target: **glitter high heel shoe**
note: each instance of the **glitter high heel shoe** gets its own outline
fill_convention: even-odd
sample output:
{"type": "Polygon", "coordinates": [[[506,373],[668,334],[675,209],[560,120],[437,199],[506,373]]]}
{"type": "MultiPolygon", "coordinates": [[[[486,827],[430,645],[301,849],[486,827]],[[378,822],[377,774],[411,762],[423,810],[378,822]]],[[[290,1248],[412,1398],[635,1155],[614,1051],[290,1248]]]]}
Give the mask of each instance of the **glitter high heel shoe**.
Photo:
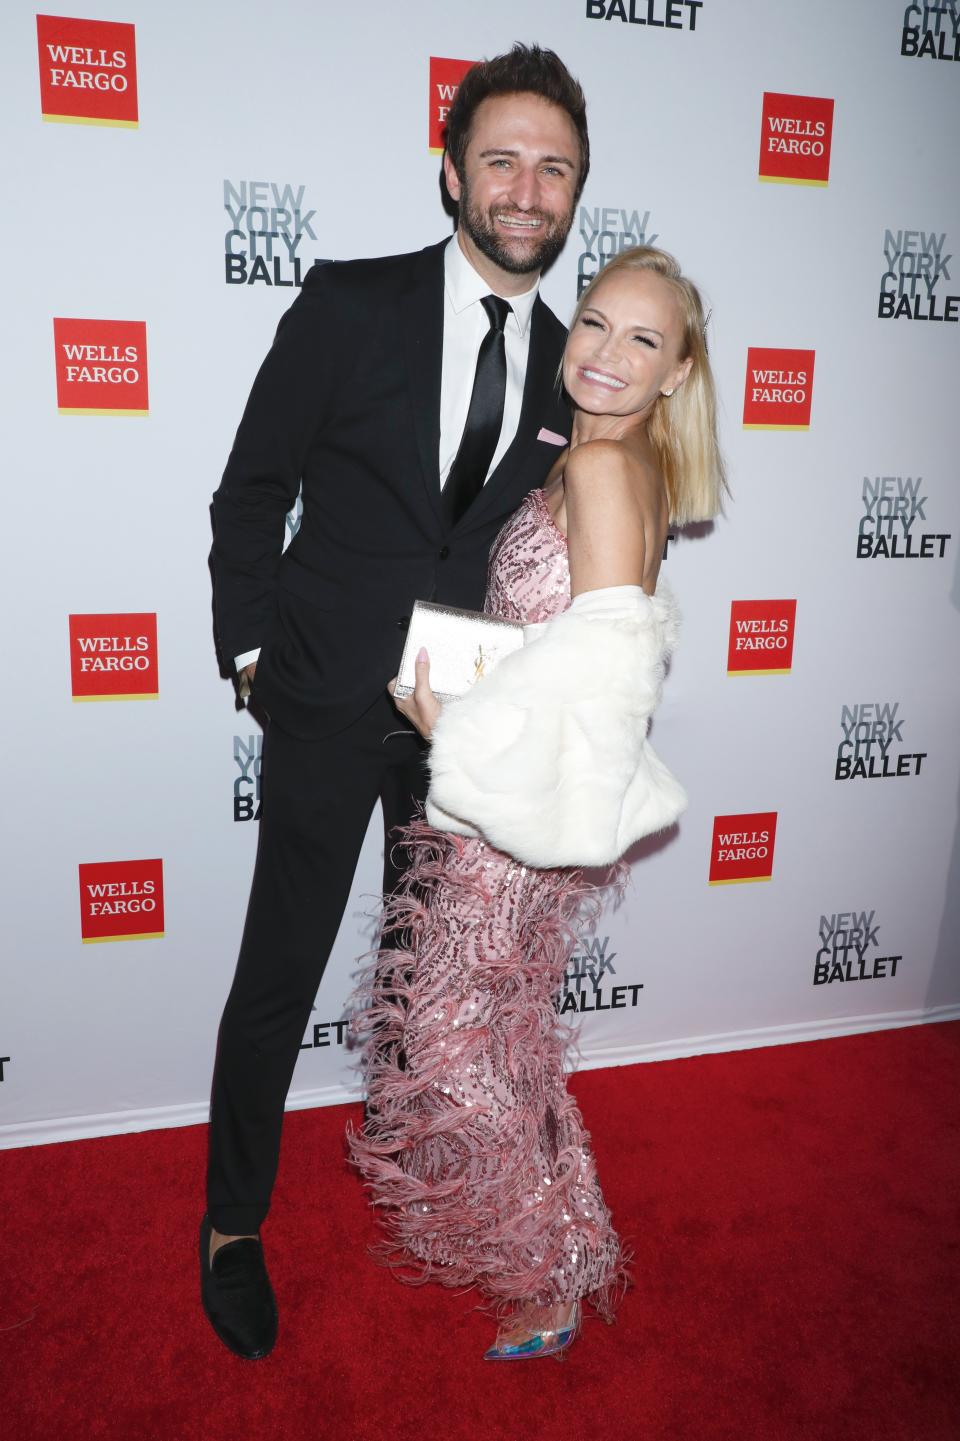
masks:
{"type": "MultiPolygon", "coordinates": [[[[494,1345],[484,1353],[484,1359],[499,1360],[513,1360],[555,1355],[560,1361],[576,1337],[580,1323],[580,1301],[574,1301],[567,1322],[557,1329],[543,1328],[529,1332],[522,1341],[512,1342],[507,1339],[510,1335],[523,1335],[522,1329],[515,1324],[505,1331],[501,1328],[494,1345]]],[[[514,1322],[522,1318],[521,1314],[512,1318],[514,1322]]]]}

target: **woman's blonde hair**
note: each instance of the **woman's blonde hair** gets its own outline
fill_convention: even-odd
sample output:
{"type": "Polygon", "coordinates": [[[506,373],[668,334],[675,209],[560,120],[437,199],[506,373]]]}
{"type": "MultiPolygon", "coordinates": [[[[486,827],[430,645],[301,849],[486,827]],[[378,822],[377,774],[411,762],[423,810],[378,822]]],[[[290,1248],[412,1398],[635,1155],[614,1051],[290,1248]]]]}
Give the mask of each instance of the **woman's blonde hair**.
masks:
{"type": "Polygon", "coordinates": [[[718,513],[726,483],[724,466],[716,434],[716,393],[706,348],[704,308],[697,287],[684,275],[673,255],[655,247],[639,246],[621,252],[604,267],[582,293],[570,325],[572,331],[597,286],[617,271],[651,270],[666,281],[677,297],[682,323],[680,360],[693,359],[687,379],[668,397],[659,395],[647,422],[647,432],[657,454],[667,490],[671,521],[677,524],[709,519],[718,513]]]}

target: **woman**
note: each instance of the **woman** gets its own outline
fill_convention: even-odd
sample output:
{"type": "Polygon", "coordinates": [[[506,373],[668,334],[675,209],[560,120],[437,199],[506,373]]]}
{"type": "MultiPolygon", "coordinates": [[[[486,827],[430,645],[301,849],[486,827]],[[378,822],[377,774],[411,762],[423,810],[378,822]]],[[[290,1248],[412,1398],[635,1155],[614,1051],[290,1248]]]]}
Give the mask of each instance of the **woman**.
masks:
{"type": "Polygon", "coordinates": [[[387,922],[398,950],[382,950],[362,994],[368,1005],[354,1026],[366,1039],[367,1120],[348,1144],[386,1223],[388,1257],[411,1278],[477,1288],[497,1304],[503,1319],[489,1359],[561,1354],[576,1336],[584,1299],[607,1320],[625,1276],[622,1250],[601,1194],[581,1117],[564,1083],[564,1043],[554,1007],[588,887],[579,867],[614,864],[636,838],[672,823],[685,804],[684,793],[645,740],[677,625],[672,600],[658,576],[668,525],[716,515],[723,483],[700,297],[667,253],[641,246],[613,260],[583,293],[571,326],[561,372],[574,409],[571,441],[542,490],[533,491],[500,534],[491,552],[485,610],[526,624],[525,645],[457,702],[442,708],[429,688],[429,658],[421,651],[415,694],[396,705],[432,742],[427,813],[404,837],[413,857],[402,891],[387,901],[387,922]]]}

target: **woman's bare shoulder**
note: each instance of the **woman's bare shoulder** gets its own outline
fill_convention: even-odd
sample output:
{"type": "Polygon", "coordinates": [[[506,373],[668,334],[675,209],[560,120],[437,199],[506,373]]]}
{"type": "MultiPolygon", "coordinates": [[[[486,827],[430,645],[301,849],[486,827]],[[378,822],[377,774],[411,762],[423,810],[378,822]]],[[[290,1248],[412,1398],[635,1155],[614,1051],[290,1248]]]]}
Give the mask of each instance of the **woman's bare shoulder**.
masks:
{"type": "Polygon", "coordinates": [[[564,472],[565,487],[580,505],[589,505],[593,499],[599,504],[642,504],[654,501],[663,488],[662,478],[654,459],[643,450],[616,440],[593,440],[575,447],[568,457],[564,472]]]}
{"type": "Polygon", "coordinates": [[[565,481],[578,485],[584,485],[594,482],[602,483],[608,479],[615,484],[629,474],[631,458],[621,441],[599,439],[581,443],[572,449],[567,458],[564,474],[565,481]]]}

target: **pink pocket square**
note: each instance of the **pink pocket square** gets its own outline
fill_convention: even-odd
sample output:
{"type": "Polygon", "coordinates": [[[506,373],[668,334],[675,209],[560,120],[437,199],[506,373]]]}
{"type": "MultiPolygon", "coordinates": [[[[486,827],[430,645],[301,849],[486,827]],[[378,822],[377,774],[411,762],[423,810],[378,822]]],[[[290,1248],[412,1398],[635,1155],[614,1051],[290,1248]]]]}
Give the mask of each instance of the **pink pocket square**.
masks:
{"type": "Polygon", "coordinates": [[[566,447],[568,443],[567,438],[542,426],[537,436],[537,440],[546,442],[553,445],[566,447]]]}

